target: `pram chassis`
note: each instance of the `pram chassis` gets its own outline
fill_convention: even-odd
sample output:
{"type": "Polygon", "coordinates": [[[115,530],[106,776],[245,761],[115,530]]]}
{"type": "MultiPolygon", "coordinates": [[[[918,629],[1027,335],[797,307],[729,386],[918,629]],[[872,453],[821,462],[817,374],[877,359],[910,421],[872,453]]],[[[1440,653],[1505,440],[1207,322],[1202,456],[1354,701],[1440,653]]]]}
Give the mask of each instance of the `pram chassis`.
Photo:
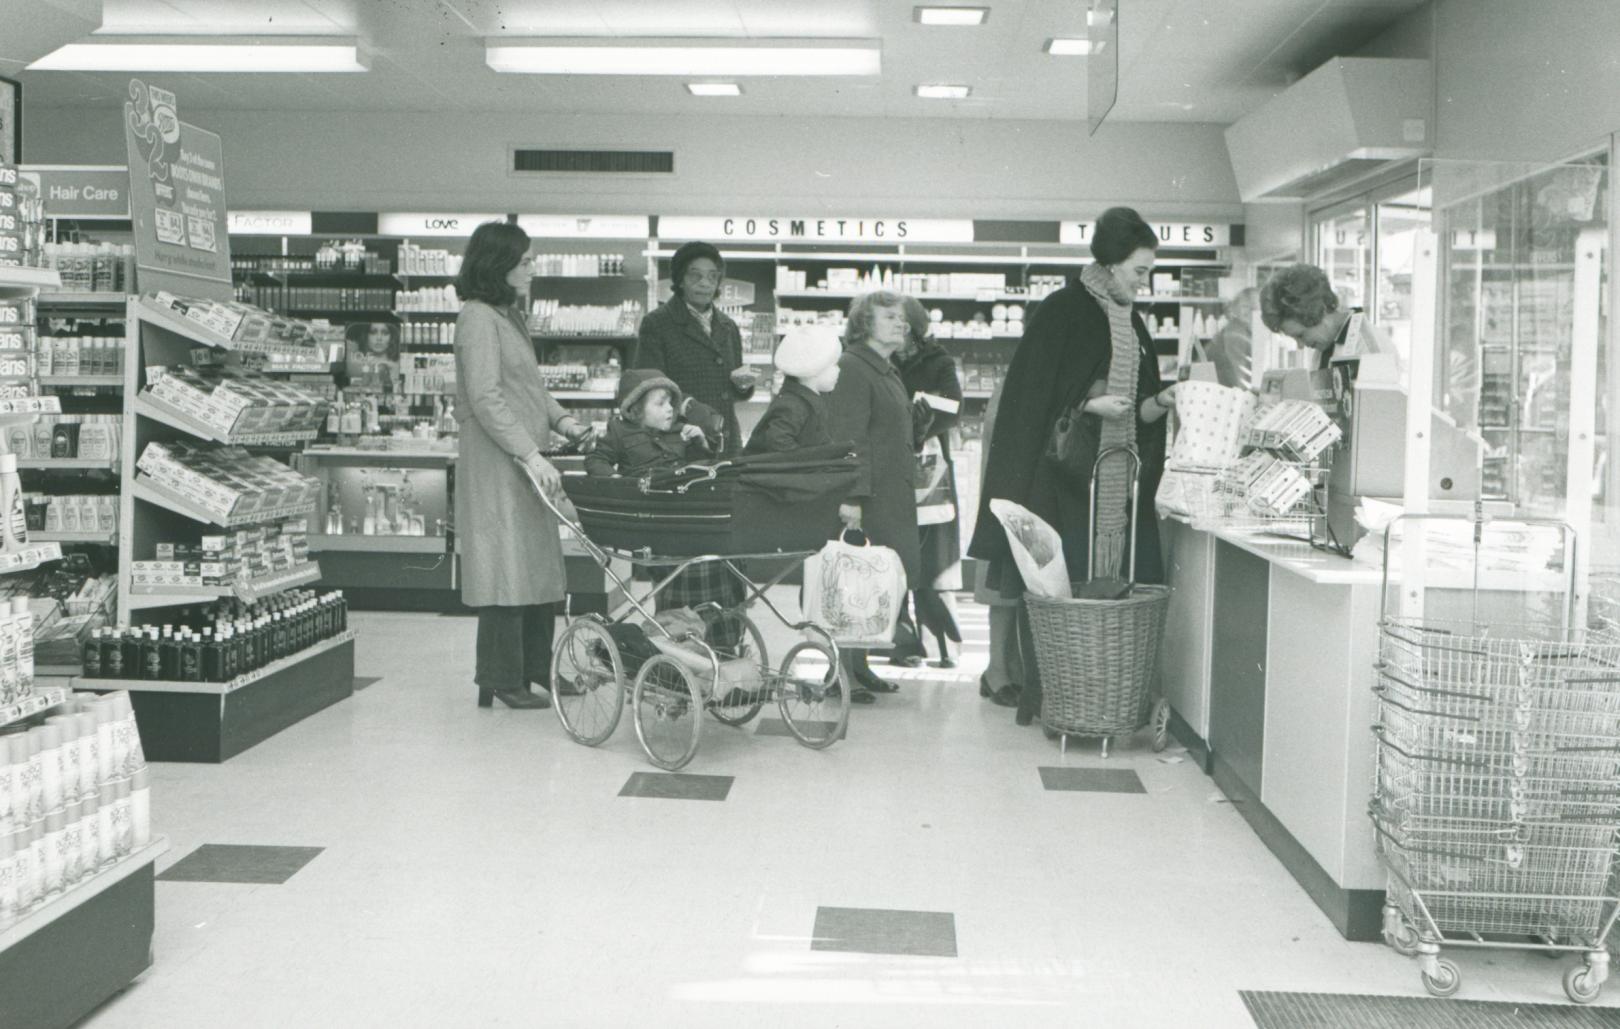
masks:
{"type": "Polygon", "coordinates": [[[822,750],[843,737],[851,701],[842,681],[837,643],[819,624],[789,619],[766,594],[814,552],[781,552],[667,557],[600,546],[549,497],[526,467],[520,465],[536,496],[571,533],[625,600],[606,614],[567,615],[567,623],[554,645],[551,678],[553,707],[565,731],[578,743],[595,747],[612,736],[627,702],[632,709],[638,741],[650,762],[671,772],[687,766],[700,748],[704,710],[726,725],[743,726],[774,698],[788,731],[804,746],[822,750]],[[743,639],[735,655],[720,653],[696,632],[672,632],[653,618],[656,598],[686,571],[705,564],[717,564],[744,587],[744,598],[728,610],[705,604],[708,613],[740,623],[743,639]],[[667,648],[646,658],[631,681],[623,654],[608,629],[639,614],[644,632],[684,649],[690,660],[678,660],[667,648]],[[784,626],[808,637],[792,646],[777,667],[771,668],[762,633],[747,613],[760,603],[784,626]],[[760,688],[716,695],[724,661],[748,657],[759,667],[760,688]],[[616,560],[663,576],[640,598],[613,566],[616,560]],[[739,562],[769,562],[781,566],[768,579],[757,583],[741,570],[739,562]]]}

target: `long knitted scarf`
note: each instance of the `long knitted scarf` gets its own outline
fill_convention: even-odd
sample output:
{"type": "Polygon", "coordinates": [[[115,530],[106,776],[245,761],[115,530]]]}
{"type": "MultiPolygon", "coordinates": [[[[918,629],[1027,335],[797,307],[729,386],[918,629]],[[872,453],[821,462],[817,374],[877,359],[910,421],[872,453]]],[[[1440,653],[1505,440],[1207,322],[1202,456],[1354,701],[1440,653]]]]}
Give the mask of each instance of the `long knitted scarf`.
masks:
{"type": "MultiPolygon", "coordinates": [[[[1100,444],[1103,451],[1120,446],[1136,447],[1137,361],[1138,341],[1131,318],[1133,298],[1107,269],[1098,263],[1085,267],[1080,279],[1108,315],[1112,350],[1107,373],[1107,394],[1131,400],[1131,416],[1102,423],[1100,444]]],[[[1096,564],[1090,569],[1092,578],[1120,578],[1130,532],[1129,503],[1131,480],[1128,461],[1121,457],[1106,460],[1098,471],[1093,529],[1097,539],[1096,564]]]]}

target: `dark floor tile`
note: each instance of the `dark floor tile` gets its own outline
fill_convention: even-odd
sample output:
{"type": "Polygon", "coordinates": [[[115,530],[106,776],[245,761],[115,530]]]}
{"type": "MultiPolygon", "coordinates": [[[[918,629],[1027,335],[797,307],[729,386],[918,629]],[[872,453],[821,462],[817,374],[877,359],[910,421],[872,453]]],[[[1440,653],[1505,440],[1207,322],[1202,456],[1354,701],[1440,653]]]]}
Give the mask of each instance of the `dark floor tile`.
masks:
{"type": "Polygon", "coordinates": [[[282,884],[323,851],[321,847],[256,846],[233,845],[203,845],[156,877],[164,881],[265,884],[282,884]]]}
{"type": "Polygon", "coordinates": [[[726,800],[735,777],[727,776],[637,772],[632,774],[618,795],[622,797],[718,801],[726,800]]]}
{"type": "MultiPolygon", "coordinates": [[[[1611,1029],[1620,1023],[1620,1014],[1612,1009],[1584,1008],[1566,1004],[1531,1004],[1435,998],[1239,991],[1258,1029],[1419,1029],[1581,1029],[1611,1029]]],[[[1414,962],[1413,977],[1418,976],[1414,962]]]]}
{"type": "Polygon", "coordinates": [[[855,908],[817,907],[811,950],[877,954],[942,957],[957,957],[957,948],[954,914],[949,913],[855,908]]]}
{"type": "Polygon", "coordinates": [[[365,689],[379,681],[381,677],[355,676],[353,680],[353,690],[357,692],[365,689]]]}
{"type": "MultiPolygon", "coordinates": [[[[791,737],[792,733],[783,719],[764,718],[759,720],[755,735],[764,736],[772,736],[791,737]]],[[[814,730],[814,735],[824,739],[826,733],[830,732],[834,723],[830,722],[810,722],[807,726],[814,730]]],[[[847,723],[844,730],[839,736],[840,740],[847,738],[847,723]]]]}
{"type": "Polygon", "coordinates": [[[1040,767],[1039,770],[1044,788],[1049,791],[1069,791],[1144,794],[1146,790],[1136,772],[1129,769],[1111,769],[1088,767],[1040,767]]]}

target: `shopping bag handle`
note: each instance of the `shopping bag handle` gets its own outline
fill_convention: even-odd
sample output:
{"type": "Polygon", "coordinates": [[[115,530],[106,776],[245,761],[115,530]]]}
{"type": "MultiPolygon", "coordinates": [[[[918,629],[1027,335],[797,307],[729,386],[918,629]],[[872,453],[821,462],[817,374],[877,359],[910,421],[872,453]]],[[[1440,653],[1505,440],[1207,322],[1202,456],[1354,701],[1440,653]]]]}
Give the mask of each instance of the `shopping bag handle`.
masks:
{"type": "Polygon", "coordinates": [[[861,529],[845,527],[840,533],[838,537],[839,541],[853,546],[868,547],[872,546],[870,539],[861,529]],[[859,538],[857,542],[851,543],[848,537],[852,534],[859,538]]]}

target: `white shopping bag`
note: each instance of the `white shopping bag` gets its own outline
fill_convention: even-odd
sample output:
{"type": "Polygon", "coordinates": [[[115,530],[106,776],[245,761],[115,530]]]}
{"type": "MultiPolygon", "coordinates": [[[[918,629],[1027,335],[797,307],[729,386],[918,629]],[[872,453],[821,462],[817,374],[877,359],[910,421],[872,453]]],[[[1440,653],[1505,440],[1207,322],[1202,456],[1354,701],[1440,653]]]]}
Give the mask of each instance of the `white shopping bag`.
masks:
{"type": "Polygon", "coordinates": [[[1178,385],[1175,398],[1176,434],[1167,463],[1171,467],[1226,467],[1238,458],[1248,429],[1255,416],[1257,399],[1246,390],[1224,387],[1214,383],[1188,381],[1178,385]]]}
{"type": "Polygon", "coordinates": [[[805,618],[826,630],[840,647],[888,649],[893,646],[893,635],[907,587],[905,571],[899,555],[891,548],[869,545],[854,545],[838,538],[825,545],[820,552],[805,561],[803,583],[805,618]]]}
{"type": "Polygon", "coordinates": [[[1020,505],[1004,499],[991,499],[990,509],[1003,525],[1014,559],[1028,591],[1039,596],[1064,599],[1073,598],[1060,536],[1049,524],[1020,505]]]}

